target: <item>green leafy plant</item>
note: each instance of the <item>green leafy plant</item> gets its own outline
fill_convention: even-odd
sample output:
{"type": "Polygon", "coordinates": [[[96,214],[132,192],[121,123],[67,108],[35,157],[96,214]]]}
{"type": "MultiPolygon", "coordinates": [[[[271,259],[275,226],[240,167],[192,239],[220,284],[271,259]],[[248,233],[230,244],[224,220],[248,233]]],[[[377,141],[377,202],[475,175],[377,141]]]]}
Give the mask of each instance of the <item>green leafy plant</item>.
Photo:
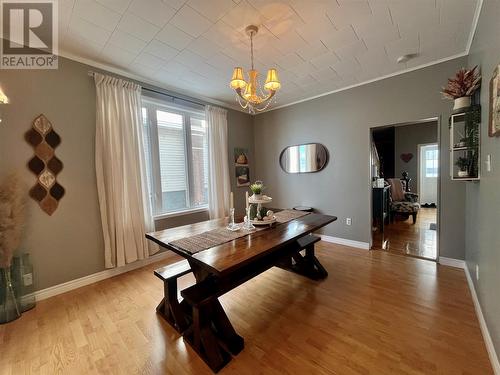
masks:
{"type": "Polygon", "coordinates": [[[253,193],[257,195],[262,194],[262,193],[265,188],[263,184],[261,183],[257,183],[257,182],[250,185],[250,189],[253,193]]]}
{"type": "Polygon", "coordinates": [[[470,164],[470,162],[468,158],[464,157],[458,157],[457,162],[456,160],[455,164],[459,169],[461,171],[467,171],[470,164]]]}

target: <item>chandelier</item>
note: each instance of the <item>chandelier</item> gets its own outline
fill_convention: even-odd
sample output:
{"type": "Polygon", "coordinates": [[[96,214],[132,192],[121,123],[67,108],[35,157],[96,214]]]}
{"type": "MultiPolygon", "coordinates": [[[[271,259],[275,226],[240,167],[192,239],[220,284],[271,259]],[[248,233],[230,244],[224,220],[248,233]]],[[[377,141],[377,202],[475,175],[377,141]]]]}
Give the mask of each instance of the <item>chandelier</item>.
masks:
{"type": "Polygon", "coordinates": [[[258,78],[259,73],[254,68],[253,37],[258,33],[258,27],[254,25],[246,26],[245,32],[250,36],[251,50],[251,69],[248,73],[248,81],[244,79],[243,67],[235,67],[233,73],[230,83],[231,88],[236,91],[236,98],[238,102],[243,109],[248,109],[249,113],[253,114],[257,111],[262,111],[268,108],[272,99],[281,86],[276,69],[268,69],[266,80],[264,85],[265,93],[262,90],[258,78]]]}

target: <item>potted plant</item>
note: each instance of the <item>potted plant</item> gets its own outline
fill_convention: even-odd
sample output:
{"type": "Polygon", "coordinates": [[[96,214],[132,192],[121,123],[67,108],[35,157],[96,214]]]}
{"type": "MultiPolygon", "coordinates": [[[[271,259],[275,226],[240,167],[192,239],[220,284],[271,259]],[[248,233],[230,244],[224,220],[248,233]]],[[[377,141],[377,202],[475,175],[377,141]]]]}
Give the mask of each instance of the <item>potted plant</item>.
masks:
{"type": "Polygon", "coordinates": [[[250,190],[252,191],[254,200],[255,199],[261,199],[262,197],[262,193],[265,188],[262,182],[263,181],[256,181],[256,182],[250,185],[250,190]]]}
{"type": "Polygon", "coordinates": [[[457,161],[455,163],[459,170],[458,173],[458,177],[463,178],[468,177],[469,175],[469,167],[470,163],[468,158],[464,157],[458,157],[457,161]]]}
{"type": "Polygon", "coordinates": [[[477,65],[471,69],[462,68],[456,73],[454,77],[448,79],[447,87],[443,87],[441,92],[444,98],[454,100],[454,110],[469,107],[471,103],[471,96],[480,86],[481,77],[477,71],[477,65]]]}

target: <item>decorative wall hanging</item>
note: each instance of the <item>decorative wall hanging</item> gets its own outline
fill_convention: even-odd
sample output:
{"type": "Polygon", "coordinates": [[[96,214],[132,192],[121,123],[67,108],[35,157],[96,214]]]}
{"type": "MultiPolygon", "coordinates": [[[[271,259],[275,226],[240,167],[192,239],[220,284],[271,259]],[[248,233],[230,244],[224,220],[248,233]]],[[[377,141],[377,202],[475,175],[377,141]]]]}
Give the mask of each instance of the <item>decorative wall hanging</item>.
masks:
{"type": "Polygon", "coordinates": [[[411,153],[404,153],[400,155],[401,160],[405,162],[406,163],[407,163],[413,158],[413,154],[411,153]]]}
{"type": "Polygon", "coordinates": [[[43,211],[50,215],[57,209],[59,200],[64,196],[65,190],[56,180],[56,175],[62,171],[63,163],[55,155],[55,149],[61,142],[60,136],[55,132],[49,120],[41,113],[33,122],[32,127],[25,135],[25,139],[34,149],[35,155],[28,163],[28,167],[37,177],[37,183],[30,189],[29,194],[31,198],[38,202],[43,211]]]}
{"type": "Polygon", "coordinates": [[[498,65],[494,72],[493,76],[490,82],[490,102],[489,125],[489,133],[490,137],[500,136],[500,65],[498,65]]]}

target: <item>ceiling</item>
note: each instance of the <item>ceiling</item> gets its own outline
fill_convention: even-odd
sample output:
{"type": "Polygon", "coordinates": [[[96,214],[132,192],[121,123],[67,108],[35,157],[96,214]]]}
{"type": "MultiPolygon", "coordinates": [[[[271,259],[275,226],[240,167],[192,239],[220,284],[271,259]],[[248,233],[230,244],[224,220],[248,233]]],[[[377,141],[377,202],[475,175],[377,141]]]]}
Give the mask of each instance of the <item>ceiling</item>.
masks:
{"type": "Polygon", "coordinates": [[[238,65],[248,69],[250,64],[249,40],[243,31],[248,24],[257,24],[260,29],[254,40],[256,66],[263,76],[269,67],[277,66],[283,89],[278,93],[275,107],[285,105],[427,65],[468,52],[480,7],[479,0],[280,0],[59,0],[59,44],[60,54],[133,76],[179,92],[197,97],[211,98],[235,106],[235,96],[228,84],[233,68],[238,65]],[[396,61],[398,56],[418,52],[418,57],[400,65],[396,61]]]}

